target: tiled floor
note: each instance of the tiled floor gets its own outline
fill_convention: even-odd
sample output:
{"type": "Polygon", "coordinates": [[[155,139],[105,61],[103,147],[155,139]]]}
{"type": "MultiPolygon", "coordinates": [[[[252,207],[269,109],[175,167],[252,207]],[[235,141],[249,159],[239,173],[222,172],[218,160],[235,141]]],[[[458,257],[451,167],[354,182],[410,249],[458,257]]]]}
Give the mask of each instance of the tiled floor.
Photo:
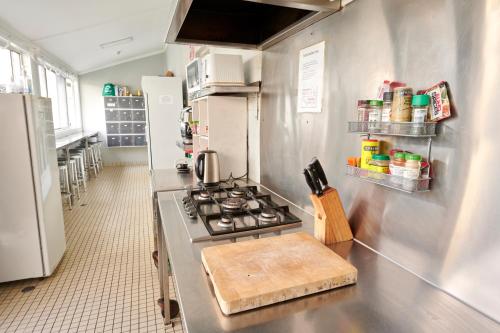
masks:
{"type": "MultiPolygon", "coordinates": [[[[182,332],[182,326],[178,317],[173,327],[165,327],[156,300],[159,296],[157,274],[151,258],[151,252],[153,247],[152,212],[149,190],[149,174],[146,166],[131,166],[127,167],[106,167],[97,179],[90,180],[88,189],[72,211],[64,209],[67,249],[63,259],[52,277],[0,284],[0,332],[182,332]],[[34,286],[34,290],[22,293],[22,288],[34,286]]],[[[170,298],[176,297],[172,287],[170,298]]]]}

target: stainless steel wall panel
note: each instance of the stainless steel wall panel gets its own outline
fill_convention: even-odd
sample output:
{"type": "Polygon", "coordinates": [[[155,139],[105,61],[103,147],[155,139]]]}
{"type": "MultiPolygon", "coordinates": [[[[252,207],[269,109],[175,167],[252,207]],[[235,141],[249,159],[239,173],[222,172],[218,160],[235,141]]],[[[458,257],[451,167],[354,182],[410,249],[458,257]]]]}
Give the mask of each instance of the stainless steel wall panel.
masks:
{"type": "MultiPolygon", "coordinates": [[[[500,121],[500,114],[497,109],[500,86],[500,0],[463,1],[451,0],[357,0],[340,12],[277,44],[263,52],[263,69],[261,135],[261,178],[263,184],[312,211],[307,188],[300,171],[312,156],[319,156],[333,186],[339,190],[357,239],[498,321],[500,317],[500,227],[500,210],[497,203],[500,196],[500,177],[495,172],[498,167],[500,132],[495,127],[500,121]],[[449,82],[455,107],[453,118],[443,122],[432,148],[433,178],[431,192],[409,195],[345,176],[346,157],[360,155],[360,136],[347,133],[347,121],[356,119],[356,99],[374,97],[378,87],[384,79],[402,80],[415,89],[425,88],[444,79],[449,82]],[[325,79],[322,114],[296,114],[299,49],[326,40],[325,79]]],[[[426,140],[386,139],[389,144],[425,154],[426,140]]]]}

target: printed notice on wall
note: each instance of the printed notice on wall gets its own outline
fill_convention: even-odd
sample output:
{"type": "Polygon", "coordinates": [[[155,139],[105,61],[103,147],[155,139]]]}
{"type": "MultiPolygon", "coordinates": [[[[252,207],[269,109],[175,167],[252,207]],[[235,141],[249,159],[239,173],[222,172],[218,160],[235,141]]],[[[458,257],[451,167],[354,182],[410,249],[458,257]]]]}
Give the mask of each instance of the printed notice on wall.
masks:
{"type": "Polygon", "coordinates": [[[299,59],[298,105],[297,109],[299,113],[308,112],[322,112],[322,106],[323,83],[324,67],[324,62],[325,42],[324,41],[299,51],[299,59]]]}

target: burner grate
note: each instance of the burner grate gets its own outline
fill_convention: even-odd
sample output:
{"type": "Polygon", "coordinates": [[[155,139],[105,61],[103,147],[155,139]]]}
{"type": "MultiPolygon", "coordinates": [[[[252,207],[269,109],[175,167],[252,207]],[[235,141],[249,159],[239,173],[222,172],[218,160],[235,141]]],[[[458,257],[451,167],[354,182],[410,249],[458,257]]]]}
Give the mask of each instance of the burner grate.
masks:
{"type": "Polygon", "coordinates": [[[216,236],[227,235],[238,232],[243,232],[268,228],[271,227],[291,225],[300,223],[302,221],[291,213],[288,206],[281,206],[273,202],[270,194],[264,194],[259,192],[256,186],[237,186],[228,188],[221,187],[208,189],[204,188],[189,191],[188,194],[198,213],[208,231],[211,236],[216,236]],[[203,193],[203,200],[199,199],[203,193]],[[257,207],[250,207],[250,203],[257,207]]]}

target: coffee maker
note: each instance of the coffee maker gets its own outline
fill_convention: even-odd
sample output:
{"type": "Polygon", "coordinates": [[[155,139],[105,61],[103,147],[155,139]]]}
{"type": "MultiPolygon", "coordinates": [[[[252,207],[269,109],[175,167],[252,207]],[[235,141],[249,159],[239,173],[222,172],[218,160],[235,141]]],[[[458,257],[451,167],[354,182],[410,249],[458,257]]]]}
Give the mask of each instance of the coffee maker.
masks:
{"type": "Polygon", "coordinates": [[[192,131],[190,125],[190,123],[192,119],[192,107],[188,107],[184,108],[181,112],[179,122],[180,120],[180,126],[181,136],[183,140],[183,143],[187,145],[192,144],[192,131]]]}

